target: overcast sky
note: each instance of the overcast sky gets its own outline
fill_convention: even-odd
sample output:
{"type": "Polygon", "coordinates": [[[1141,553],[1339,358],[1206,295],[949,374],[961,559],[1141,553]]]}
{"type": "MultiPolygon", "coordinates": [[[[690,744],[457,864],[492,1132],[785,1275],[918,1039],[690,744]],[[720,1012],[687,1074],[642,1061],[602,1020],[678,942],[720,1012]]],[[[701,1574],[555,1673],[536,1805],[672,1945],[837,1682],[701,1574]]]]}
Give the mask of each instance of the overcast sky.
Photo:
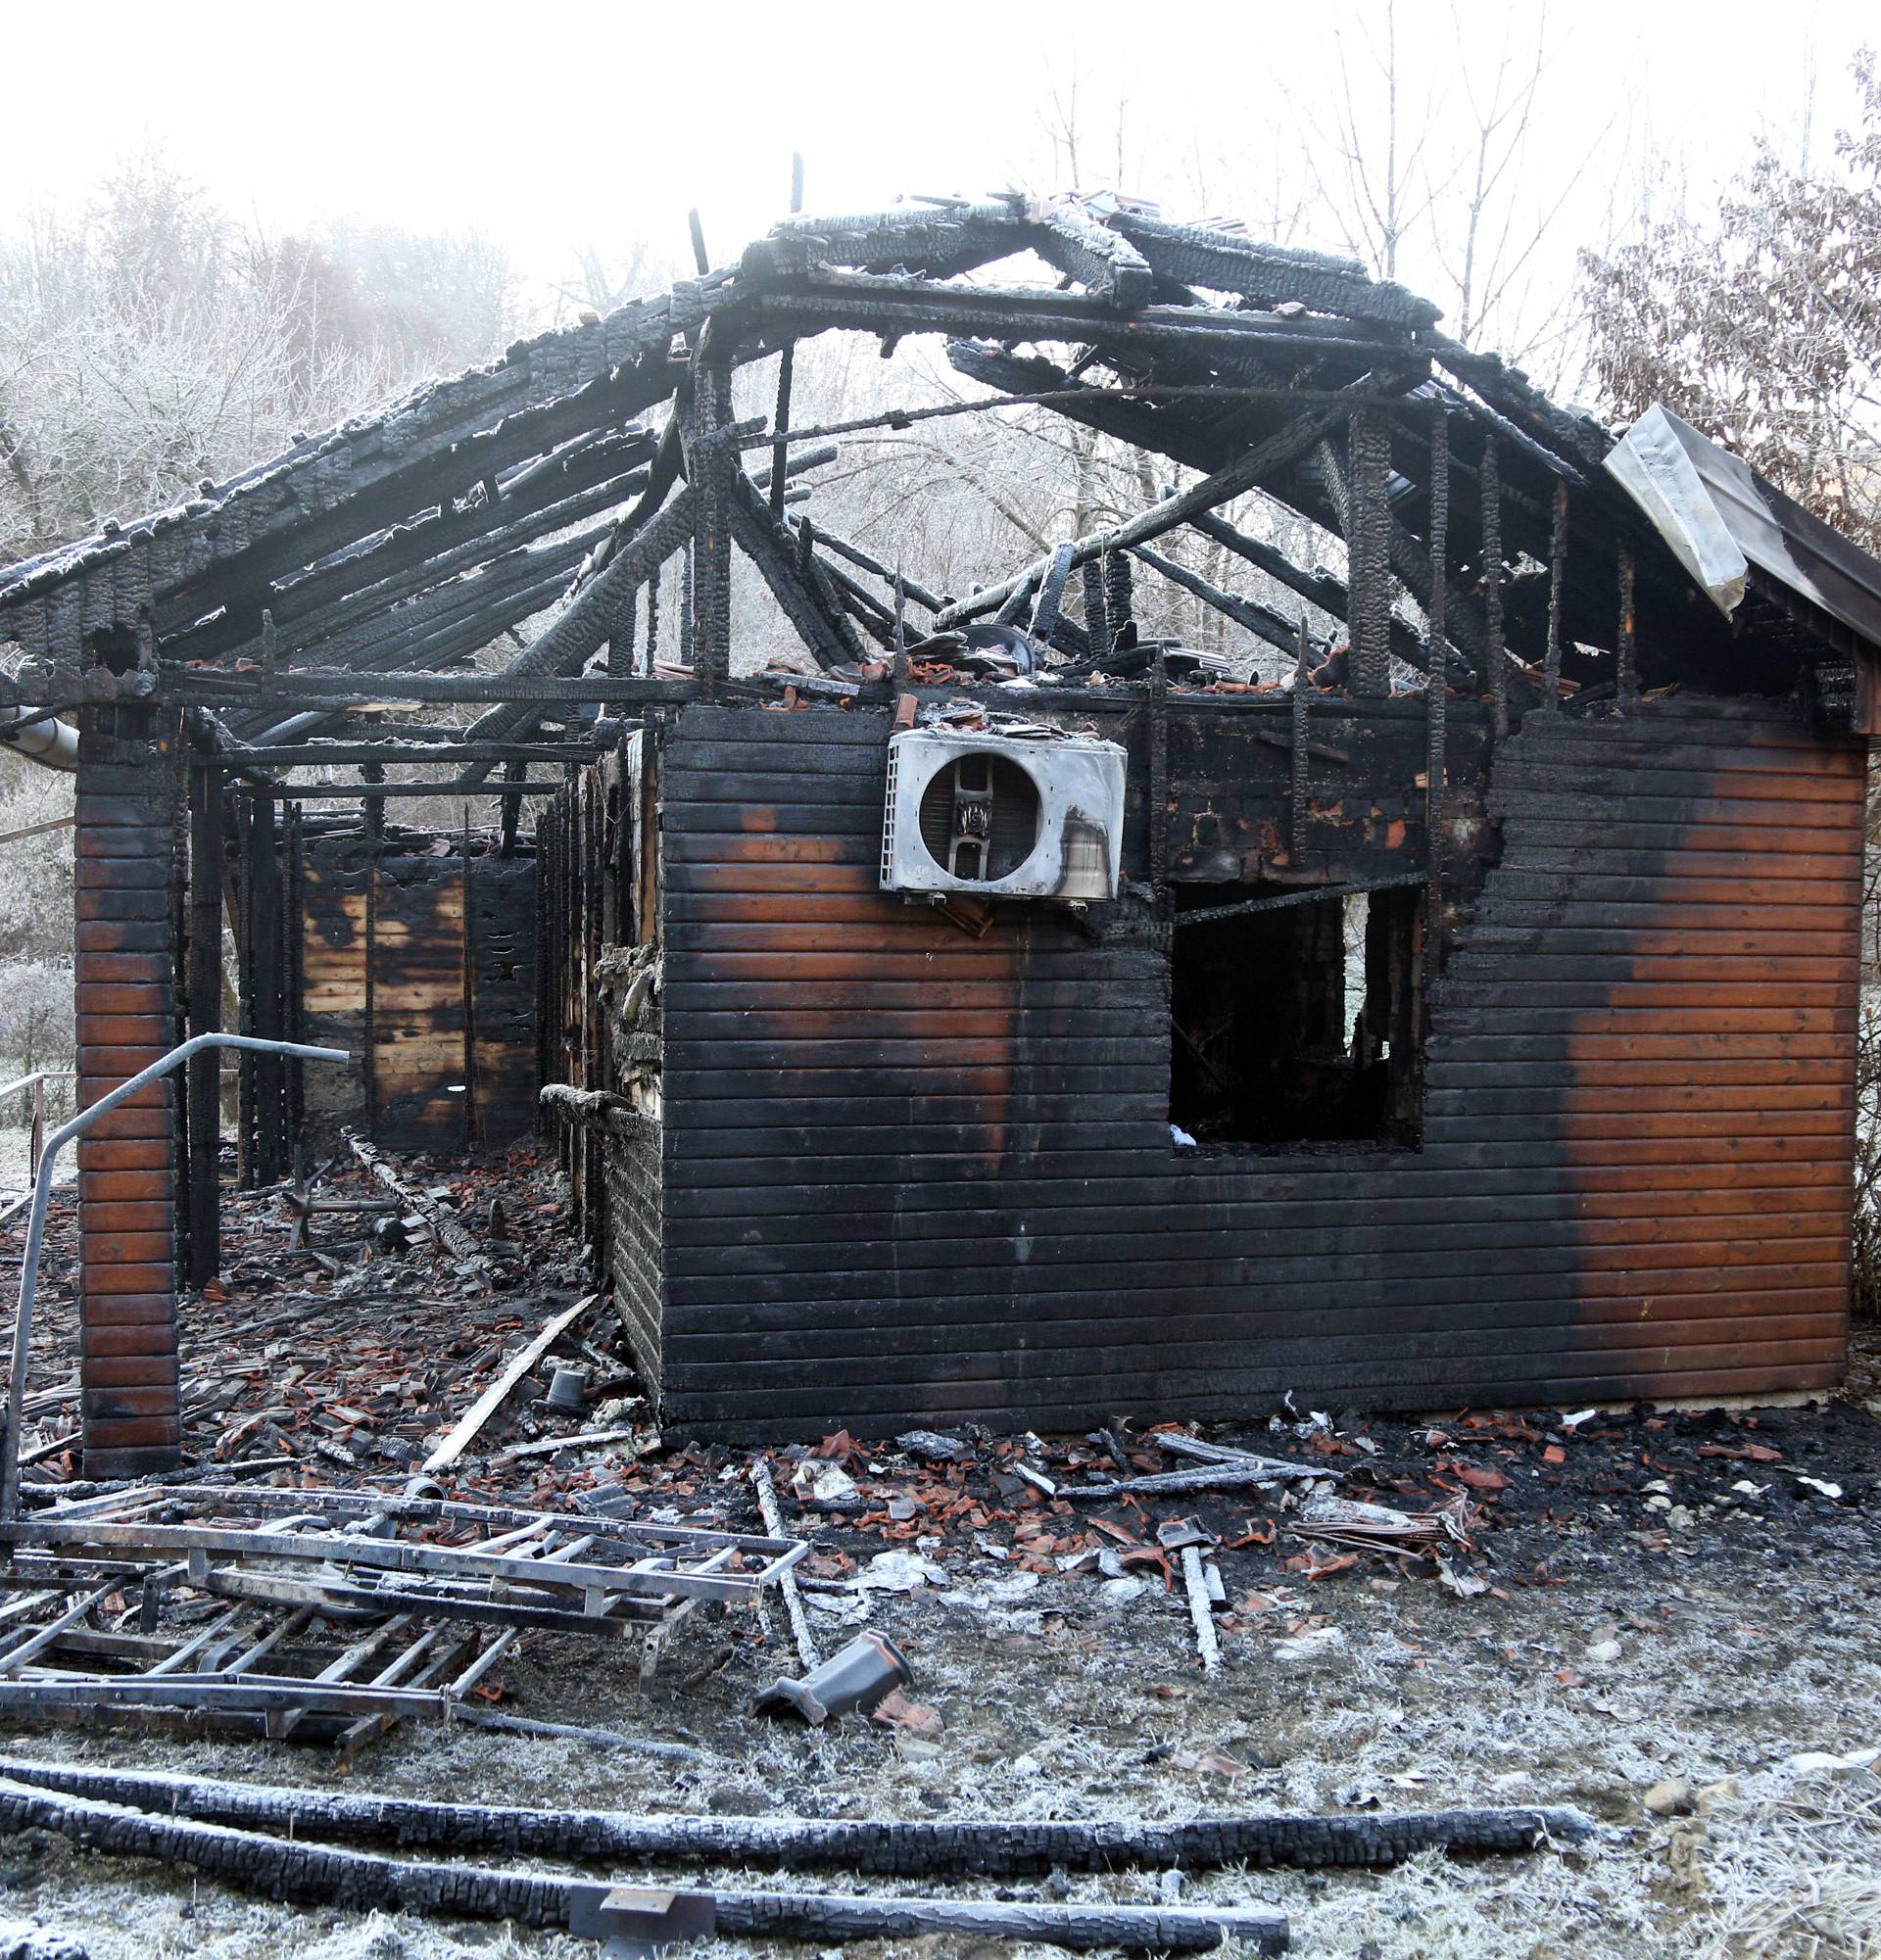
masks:
{"type": "MultiPolygon", "coordinates": [[[[282,230],[326,216],[482,228],[545,285],[565,272],[574,249],[647,237],[682,256],[688,207],[700,208],[715,258],[723,261],[784,209],[792,149],[805,155],[810,209],[870,209],[907,193],[1063,188],[1048,127],[1076,84],[1085,185],[1119,183],[1186,215],[1203,193],[1259,220],[1309,151],[1323,174],[1334,169],[1341,31],[1347,71],[1364,89],[1386,18],[1384,0],[1326,8],[1153,0],[1042,7],[959,0],[923,8],[812,0],[762,8],[726,0],[686,8],[387,0],[265,7],[194,0],[68,9],[15,4],[5,32],[10,85],[0,132],[0,215],[75,195],[149,133],[227,207],[282,230]]],[[[1543,279],[1564,287],[1575,244],[1598,241],[1613,197],[1636,209],[1640,185],[1704,206],[1762,131],[1799,146],[1812,72],[1819,83],[1812,140],[1820,151],[1851,107],[1848,59],[1864,35],[1881,40],[1872,6],[1797,0],[1781,8],[1664,0],[1579,0],[1574,6],[1401,0],[1396,21],[1407,124],[1432,100],[1460,126],[1469,103],[1456,76],[1459,38],[1479,89],[1505,46],[1522,60],[1543,34],[1552,54],[1527,178],[1537,207],[1567,192],[1537,263],[1543,279]]],[[[1343,246],[1324,212],[1310,212],[1293,242],[1343,246]]],[[[1411,265],[1410,283],[1438,284],[1435,268],[1411,265]]]]}

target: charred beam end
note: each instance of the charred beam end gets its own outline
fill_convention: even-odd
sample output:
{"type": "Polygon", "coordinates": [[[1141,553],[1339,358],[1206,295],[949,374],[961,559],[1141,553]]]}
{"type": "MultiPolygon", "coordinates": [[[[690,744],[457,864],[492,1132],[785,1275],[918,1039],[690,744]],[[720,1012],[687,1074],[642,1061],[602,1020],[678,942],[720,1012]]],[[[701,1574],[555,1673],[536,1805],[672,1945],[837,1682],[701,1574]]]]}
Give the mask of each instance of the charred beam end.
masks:
{"type": "Polygon", "coordinates": [[[1077,199],[1066,199],[1047,206],[1035,243],[1048,263],[1084,285],[1093,298],[1105,299],[1127,312],[1151,304],[1156,276],[1142,254],[1125,235],[1103,224],[1077,199]]]}
{"type": "Polygon", "coordinates": [[[603,1128],[624,1137],[645,1135],[658,1128],[656,1123],[625,1096],[603,1090],[585,1090],[563,1083],[548,1083],[539,1092],[542,1107],[577,1126],[603,1128]]]}
{"type": "Polygon", "coordinates": [[[1037,638],[1048,645],[1052,643],[1060,618],[1060,610],[1073,560],[1072,545],[1066,544],[1056,548],[1039,590],[1037,601],[1032,616],[1031,630],[1037,638]]]}

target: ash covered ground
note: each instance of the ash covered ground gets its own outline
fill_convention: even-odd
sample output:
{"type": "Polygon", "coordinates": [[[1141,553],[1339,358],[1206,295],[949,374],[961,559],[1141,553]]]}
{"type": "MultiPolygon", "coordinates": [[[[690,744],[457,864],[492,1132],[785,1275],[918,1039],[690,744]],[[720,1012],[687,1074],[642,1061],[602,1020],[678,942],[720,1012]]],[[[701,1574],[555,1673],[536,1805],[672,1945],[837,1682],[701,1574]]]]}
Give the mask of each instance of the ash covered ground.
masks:
{"type": "MultiPolygon", "coordinates": [[[[1148,1873],[1069,1880],[1069,1897],[1248,1900],[1282,1906],[1295,1952],[1408,1957],[1881,1954],[1881,1669],[1873,1630],[1881,1569],[1881,1363],[1871,1343],[1858,1351],[1847,1395],[1824,1407],[1681,1413],[1448,1411],[1410,1420],[1306,1408],[1201,1433],[1218,1442],[1288,1458],[1315,1474],[1284,1486],[1140,1499],[1066,1500],[1064,1490],[1102,1477],[1193,1467],[1148,1432],[993,1439],[966,1429],[916,1446],[816,1437],[769,1455],[790,1529],[812,1541],[800,1569],[826,1652],[866,1623],[888,1633],[910,1658],[916,1707],[906,1719],[812,1730],[751,1715],[752,1692],[796,1668],[783,1615],[695,1614],[673,1637],[653,1690],[638,1693],[634,1645],[533,1636],[500,1671],[503,1706],[533,1716],[697,1744],[704,1759],[681,1766],[580,1744],[406,1724],[343,1771],[318,1748],[65,1730],[9,1739],[9,1748],[40,1756],[454,1800],[755,1815],[1171,1818],[1247,1810],[1420,1809],[1480,1803],[1575,1803],[1600,1822],[1593,1843],[1502,1860],[1425,1856],[1384,1873],[1148,1873]],[[1461,1519],[1432,1555],[1353,1549],[1301,1523],[1319,1493],[1461,1519]],[[1179,1564],[1161,1552],[1156,1528],[1190,1519],[1214,1543],[1227,1599],[1215,1616],[1224,1666],[1212,1679],[1199,1664],[1179,1564]]],[[[99,1957],[592,1953],[593,1948],[525,1930],[288,1910],[155,1866],[104,1859],[28,1833],[0,1843],[0,1917],[40,1916],[99,1957]]],[[[336,1396],[321,1368],[351,1366],[342,1406],[365,1417],[355,1318],[332,1315],[333,1341],[356,1352],[323,1362],[316,1328],[300,1322],[306,1385],[282,1387],[280,1358],[266,1359],[269,1292],[335,1287],[268,1241],[208,1304],[226,1335],[191,1436],[204,1457],[255,1414],[246,1448],[304,1450],[323,1482],[397,1469],[413,1432],[434,1433],[490,1373],[508,1330],[479,1293],[481,1318],[461,1366],[338,1433],[315,1422],[336,1396]]],[[[553,1506],[600,1483],[676,1520],[759,1528],[747,1458],[629,1444],[464,1465],[460,1488],[553,1506]]],[[[842,1877],[676,1868],[638,1875],[686,1885],[851,1888],[842,1877]]],[[[846,1948],[861,1955],[1025,1950],[940,1939],[846,1948]]],[[[555,1435],[540,1404],[488,1448],[555,1435]]],[[[581,1275],[537,1250],[534,1285],[581,1275]]],[[[805,1953],[803,1947],[714,1944],[694,1951],[805,1953]]],[[[552,1198],[511,1202],[551,1229],[552,1198]]],[[[1054,1895],[1047,1881],[1010,1883],[1011,1896],[1054,1895]]],[[[513,1313],[517,1336],[541,1317],[533,1303],[513,1313]]]]}

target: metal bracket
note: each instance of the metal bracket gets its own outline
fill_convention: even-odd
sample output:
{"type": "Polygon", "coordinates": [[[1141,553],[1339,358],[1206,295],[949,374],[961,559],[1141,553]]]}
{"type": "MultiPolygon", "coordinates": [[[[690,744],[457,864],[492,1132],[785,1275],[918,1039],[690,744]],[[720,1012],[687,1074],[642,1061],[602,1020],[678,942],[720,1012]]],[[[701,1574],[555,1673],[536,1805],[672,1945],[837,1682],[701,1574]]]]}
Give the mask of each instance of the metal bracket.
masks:
{"type": "Polygon", "coordinates": [[[600,1940],[605,1960],[647,1960],[665,1945],[710,1936],[716,1928],[715,1897],[710,1892],[683,1892],[638,1888],[576,1885],[569,1888],[567,1925],[571,1934],[600,1940]]]}

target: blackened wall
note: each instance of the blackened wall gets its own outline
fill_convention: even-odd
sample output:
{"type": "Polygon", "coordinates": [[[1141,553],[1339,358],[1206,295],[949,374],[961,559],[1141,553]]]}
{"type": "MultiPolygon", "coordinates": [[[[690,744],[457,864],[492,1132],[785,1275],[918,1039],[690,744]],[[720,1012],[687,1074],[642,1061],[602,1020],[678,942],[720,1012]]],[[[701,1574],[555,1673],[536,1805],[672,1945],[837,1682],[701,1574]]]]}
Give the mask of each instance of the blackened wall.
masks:
{"type": "Polygon", "coordinates": [[[310,839],[303,854],[302,888],[288,913],[301,919],[302,1038],[350,1048],[365,1057],[362,1072],[307,1071],[305,1092],[314,1119],[352,1123],[392,1148],[446,1151],[471,1144],[501,1146],[534,1132],[538,1084],[536,867],[533,858],[423,851],[348,837],[310,839]]]}
{"type": "MultiPolygon", "coordinates": [[[[1432,995],[1422,1148],[1178,1155],[1169,1135],[1164,955],[1140,906],[1085,929],[1042,907],[1004,910],[983,939],[876,889],[887,723],[879,717],[688,708],[667,741],[661,786],[665,880],[663,1417],[676,1429],[731,1436],[970,1417],[1045,1426],[1121,1412],[1219,1414],[1298,1395],[1400,1407],[1820,1388],[1838,1378],[1845,1329],[1863,765],[1858,748],[1812,738],[1784,709],[1672,697],[1620,722],[1534,714],[1496,756],[1487,825],[1470,779],[1483,734],[1463,712],[1452,746],[1456,919],[1432,995]]],[[[1288,850],[1284,745],[1251,741],[1255,720],[1198,706],[1170,730],[1171,874],[1219,880],[1226,849],[1248,877],[1282,866],[1288,850]],[[1210,713],[1244,746],[1243,780],[1212,774],[1210,713]]],[[[1300,864],[1342,875],[1422,861],[1421,791],[1409,760],[1322,783],[1300,864]]],[[[1130,871],[1144,871],[1143,769],[1133,751],[1130,871]]]]}

